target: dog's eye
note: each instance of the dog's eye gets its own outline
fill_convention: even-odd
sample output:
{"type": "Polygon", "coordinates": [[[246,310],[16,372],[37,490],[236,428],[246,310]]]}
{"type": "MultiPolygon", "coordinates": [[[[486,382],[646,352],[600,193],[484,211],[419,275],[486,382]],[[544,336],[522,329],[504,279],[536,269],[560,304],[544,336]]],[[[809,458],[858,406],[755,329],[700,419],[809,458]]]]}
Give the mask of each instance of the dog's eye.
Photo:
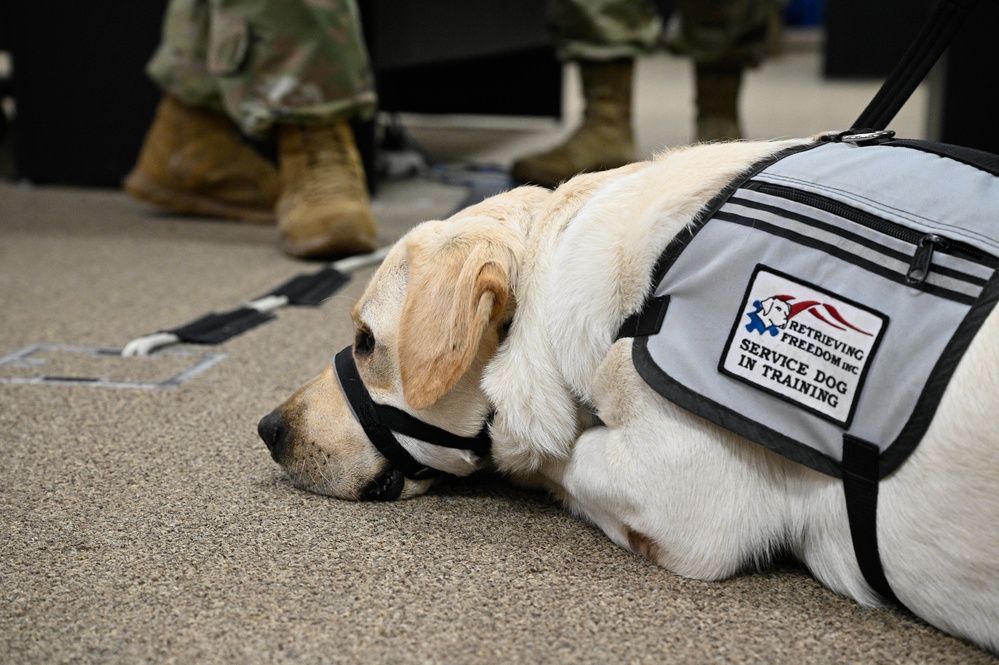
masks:
{"type": "Polygon", "coordinates": [[[356,334],[354,347],[355,353],[361,356],[369,356],[374,351],[376,342],[372,333],[365,328],[359,328],[356,334]]]}

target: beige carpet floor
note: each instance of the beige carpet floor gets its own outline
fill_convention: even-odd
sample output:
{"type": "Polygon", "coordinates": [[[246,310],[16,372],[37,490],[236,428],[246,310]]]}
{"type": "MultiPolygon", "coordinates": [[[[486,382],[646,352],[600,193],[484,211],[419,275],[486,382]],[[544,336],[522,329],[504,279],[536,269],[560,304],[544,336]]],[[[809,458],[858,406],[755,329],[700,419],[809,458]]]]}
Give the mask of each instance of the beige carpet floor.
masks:
{"type": "MultiPolygon", "coordinates": [[[[450,482],[421,498],[393,504],[349,503],[304,493],[290,486],[254,433],[257,420],[324,365],[351,337],[346,313],[371,270],[364,271],[320,308],[282,308],[275,320],[217,347],[181,346],[153,358],[124,360],[92,349],[117,349],[138,336],[232,308],[315,266],[290,260],[278,253],[274,228],[169,217],[116,192],[0,184],[0,662],[7,663],[787,663],[987,663],[996,659],[895,609],[865,610],[827,590],[791,563],[717,584],[681,579],[614,546],[594,528],[570,516],[545,495],[521,490],[492,475],[450,482]]],[[[376,204],[387,243],[418,220],[446,215],[466,194],[462,188],[416,178],[384,186],[376,204]]]]}

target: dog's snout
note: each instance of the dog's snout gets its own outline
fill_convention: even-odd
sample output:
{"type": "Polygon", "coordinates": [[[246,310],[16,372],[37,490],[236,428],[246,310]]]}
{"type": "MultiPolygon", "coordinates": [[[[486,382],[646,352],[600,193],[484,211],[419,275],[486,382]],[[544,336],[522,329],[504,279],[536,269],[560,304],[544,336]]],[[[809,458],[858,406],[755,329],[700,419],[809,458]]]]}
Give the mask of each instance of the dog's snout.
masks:
{"type": "Polygon", "coordinates": [[[268,448],[274,461],[279,461],[287,442],[289,434],[289,430],[279,407],[265,416],[259,421],[257,429],[258,434],[268,448]]]}

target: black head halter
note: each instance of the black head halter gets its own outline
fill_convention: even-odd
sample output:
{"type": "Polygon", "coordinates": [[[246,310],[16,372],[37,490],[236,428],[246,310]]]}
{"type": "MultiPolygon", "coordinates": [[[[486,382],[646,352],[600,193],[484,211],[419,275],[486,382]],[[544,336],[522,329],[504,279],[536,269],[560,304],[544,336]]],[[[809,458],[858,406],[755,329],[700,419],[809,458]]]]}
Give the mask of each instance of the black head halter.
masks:
{"type": "Polygon", "coordinates": [[[375,403],[361,380],[353,356],[352,347],[348,346],[335,356],[334,369],[341,388],[353,412],[369,439],[385,458],[407,478],[419,480],[443,476],[445,472],[429,467],[416,460],[396,439],[394,432],[447,448],[471,451],[481,458],[488,455],[491,447],[491,441],[487,432],[488,422],[477,437],[462,437],[424,422],[395,407],[375,403]]]}

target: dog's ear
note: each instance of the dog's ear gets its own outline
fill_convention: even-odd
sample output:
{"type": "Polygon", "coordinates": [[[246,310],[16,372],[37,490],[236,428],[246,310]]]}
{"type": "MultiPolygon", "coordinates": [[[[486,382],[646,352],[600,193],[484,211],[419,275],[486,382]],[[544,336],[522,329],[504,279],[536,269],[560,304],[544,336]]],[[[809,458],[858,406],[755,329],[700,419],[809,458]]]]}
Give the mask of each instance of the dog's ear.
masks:
{"type": "Polygon", "coordinates": [[[401,378],[406,401],[413,409],[423,409],[433,404],[450,391],[469,369],[489,331],[498,329],[510,297],[509,252],[493,243],[463,239],[444,247],[430,249],[416,245],[410,247],[409,282],[400,320],[398,348],[401,378]]]}

